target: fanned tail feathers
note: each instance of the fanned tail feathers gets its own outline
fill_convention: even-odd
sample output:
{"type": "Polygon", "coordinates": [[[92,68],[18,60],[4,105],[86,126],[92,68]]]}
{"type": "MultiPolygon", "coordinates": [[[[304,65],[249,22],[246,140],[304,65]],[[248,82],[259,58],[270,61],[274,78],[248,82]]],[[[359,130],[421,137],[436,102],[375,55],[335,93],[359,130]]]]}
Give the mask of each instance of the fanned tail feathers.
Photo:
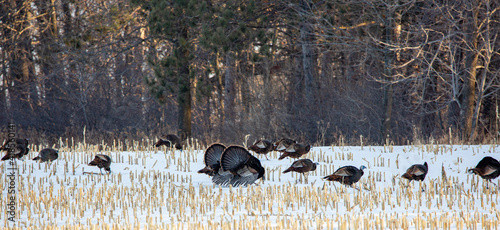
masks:
{"type": "Polygon", "coordinates": [[[212,144],[211,146],[207,148],[204,158],[205,164],[206,165],[217,171],[220,166],[220,162],[221,156],[224,151],[226,148],[224,145],[216,143],[217,144],[212,144]]]}
{"type": "Polygon", "coordinates": [[[230,171],[234,173],[235,170],[237,170],[242,167],[243,164],[249,159],[251,155],[248,152],[248,151],[241,147],[237,146],[229,146],[224,152],[221,157],[221,166],[224,171],[230,171]]]}

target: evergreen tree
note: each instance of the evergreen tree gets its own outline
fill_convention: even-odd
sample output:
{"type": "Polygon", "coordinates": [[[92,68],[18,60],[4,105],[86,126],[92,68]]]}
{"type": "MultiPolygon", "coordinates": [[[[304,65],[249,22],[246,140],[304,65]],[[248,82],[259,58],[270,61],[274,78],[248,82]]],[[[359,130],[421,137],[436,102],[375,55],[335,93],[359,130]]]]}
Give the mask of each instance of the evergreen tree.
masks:
{"type": "Polygon", "coordinates": [[[207,8],[207,3],[194,0],[160,0],[142,1],[138,0],[136,3],[142,4],[144,9],[149,10],[148,26],[152,35],[156,38],[164,41],[165,47],[165,54],[159,59],[150,59],[150,62],[155,70],[152,78],[146,77],[145,81],[152,93],[160,102],[164,102],[169,93],[176,93],[178,105],[178,126],[180,133],[182,139],[191,136],[191,97],[192,79],[194,75],[192,63],[196,46],[194,41],[197,39],[198,29],[201,17],[207,8]]]}
{"type": "Polygon", "coordinates": [[[210,70],[222,85],[218,87],[223,88],[222,119],[223,124],[221,131],[227,135],[234,131],[234,127],[240,127],[234,122],[237,120],[236,113],[240,113],[242,109],[236,106],[241,105],[235,102],[238,86],[242,82],[238,75],[240,73],[238,63],[245,63],[244,54],[250,53],[253,58],[248,62],[258,60],[263,56],[268,56],[270,49],[270,39],[274,18],[272,18],[274,5],[264,2],[249,0],[243,0],[241,1],[219,1],[209,5],[211,14],[206,14],[201,31],[200,44],[211,53],[210,70]]]}

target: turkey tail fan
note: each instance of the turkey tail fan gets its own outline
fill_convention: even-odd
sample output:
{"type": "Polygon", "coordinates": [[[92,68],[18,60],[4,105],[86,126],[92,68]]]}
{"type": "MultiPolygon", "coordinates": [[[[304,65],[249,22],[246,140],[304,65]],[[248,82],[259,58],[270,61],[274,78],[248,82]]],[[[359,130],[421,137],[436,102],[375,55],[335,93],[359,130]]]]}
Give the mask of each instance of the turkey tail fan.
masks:
{"type": "Polygon", "coordinates": [[[205,165],[210,167],[217,172],[220,167],[220,162],[221,156],[224,151],[226,148],[224,145],[216,143],[209,146],[205,152],[204,159],[205,165]]]}
{"type": "Polygon", "coordinates": [[[205,152],[204,157],[205,168],[202,169],[197,172],[206,174],[210,176],[213,176],[217,174],[220,168],[220,158],[222,154],[226,147],[225,146],[221,144],[215,143],[208,147],[205,152]]]}
{"type": "Polygon", "coordinates": [[[235,175],[236,171],[243,167],[244,164],[249,160],[251,156],[249,152],[244,148],[239,146],[231,146],[227,148],[226,148],[221,157],[221,166],[224,171],[231,171],[235,175]]]}
{"type": "Polygon", "coordinates": [[[264,177],[265,171],[260,162],[257,158],[252,155],[244,148],[240,146],[229,146],[224,152],[221,157],[221,170],[225,172],[230,172],[233,176],[228,184],[235,186],[245,185],[244,186],[254,183],[258,179],[264,177]]]}

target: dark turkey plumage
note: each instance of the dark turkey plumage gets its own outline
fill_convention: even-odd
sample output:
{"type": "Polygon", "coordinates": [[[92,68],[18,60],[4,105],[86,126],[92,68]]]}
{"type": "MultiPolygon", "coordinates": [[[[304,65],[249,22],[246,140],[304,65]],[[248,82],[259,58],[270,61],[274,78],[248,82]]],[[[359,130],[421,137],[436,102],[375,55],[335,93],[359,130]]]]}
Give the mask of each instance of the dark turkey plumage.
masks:
{"type": "Polygon", "coordinates": [[[22,159],[22,157],[28,154],[30,149],[28,147],[28,139],[23,139],[19,138],[15,140],[15,143],[11,143],[7,140],[1,148],[0,146],[0,151],[4,151],[3,150],[7,151],[6,155],[1,159],[3,161],[11,159],[22,159]]]}
{"type": "Polygon", "coordinates": [[[303,176],[305,179],[306,184],[308,181],[308,175],[310,171],[315,171],[317,167],[317,163],[312,162],[310,159],[301,159],[293,162],[291,166],[287,169],[283,171],[283,174],[285,174],[292,171],[296,172],[301,173],[300,179],[302,182],[303,176]]]}
{"type": "Polygon", "coordinates": [[[58,157],[58,150],[55,150],[51,148],[45,148],[40,151],[37,157],[33,158],[33,160],[37,160],[41,162],[53,161],[57,159],[58,157]]]}
{"type": "Polygon", "coordinates": [[[309,159],[301,159],[293,162],[291,166],[283,172],[284,174],[292,171],[300,173],[305,173],[311,171],[315,171],[318,163],[315,163],[309,159]]]}
{"type": "Polygon", "coordinates": [[[310,151],[311,147],[310,145],[301,144],[297,143],[292,143],[294,144],[289,145],[283,152],[279,159],[280,160],[284,159],[286,157],[295,158],[299,158],[304,155],[308,153],[310,151]]]}
{"type": "Polygon", "coordinates": [[[247,148],[252,151],[253,151],[258,154],[264,154],[264,155],[268,160],[267,154],[272,151],[274,150],[274,145],[271,141],[267,140],[258,140],[254,142],[255,143],[247,148]]]}
{"type": "Polygon", "coordinates": [[[212,181],[216,184],[227,186],[227,185],[238,186],[242,185],[245,186],[254,183],[258,179],[264,177],[265,171],[261,164],[259,160],[248,152],[244,147],[238,146],[230,146],[221,154],[221,167],[218,173],[212,177],[212,181]]]}
{"type": "Polygon", "coordinates": [[[324,179],[331,181],[336,181],[341,183],[342,184],[351,186],[355,183],[358,182],[364,173],[363,169],[367,168],[363,165],[361,165],[359,169],[354,166],[345,166],[338,169],[332,174],[323,178],[324,179]]]}
{"type": "Polygon", "coordinates": [[[210,176],[214,176],[215,174],[219,172],[221,166],[220,165],[220,159],[222,154],[226,148],[223,144],[215,143],[208,147],[205,152],[204,157],[205,168],[202,169],[197,172],[200,173],[204,173],[210,176]]]}
{"type": "Polygon", "coordinates": [[[485,157],[479,162],[475,168],[469,169],[469,173],[473,173],[478,175],[484,179],[485,179],[493,183],[491,180],[497,178],[500,174],[500,162],[494,158],[488,156],[486,157],[485,157]]]}
{"type": "Polygon", "coordinates": [[[424,180],[428,172],[428,165],[426,161],[424,164],[415,164],[409,167],[405,173],[400,177],[402,177],[411,181],[411,180],[422,181],[424,180]]]}
{"type": "Polygon", "coordinates": [[[296,141],[288,138],[283,138],[274,143],[274,148],[276,151],[283,152],[291,145],[297,143],[296,141]]]}
{"type": "Polygon", "coordinates": [[[169,134],[161,136],[157,143],[154,145],[157,147],[164,145],[169,148],[171,147],[180,150],[182,150],[182,144],[181,139],[177,136],[173,134],[169,134]]]}
{"type": "Polygon", "coordinates": [[[111,174],[110,165],[112,162],[110,157],[106,155],[102,154],[96,154],[95,158],[87,165],[93,166],[97,166],[101,171],[101,175],[102,173],[102,168],[103,168],[111,174]]]}

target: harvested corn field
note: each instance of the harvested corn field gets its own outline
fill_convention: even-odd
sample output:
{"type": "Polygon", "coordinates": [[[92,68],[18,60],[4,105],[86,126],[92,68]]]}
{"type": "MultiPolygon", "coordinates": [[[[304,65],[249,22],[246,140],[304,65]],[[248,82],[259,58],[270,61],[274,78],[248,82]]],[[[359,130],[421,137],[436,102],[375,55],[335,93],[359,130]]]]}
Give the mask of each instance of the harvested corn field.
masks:
{"type": "Polygon", "coordinates": [[[265,169],[264,180],[260,179],[253,184],[245,187],[224,187],[213,184],[210,177],[196,172],[205,167],[203,156],[206,147],[192,142],[181,151],[154,148],[152,142],[144,147],[131,142],[123,152],[125,143],[101,147],[81,144],[72,149],[60,148],[58,159],[51,163],[43,163],[31,160],[41,150],[42,146],[32,146],[32,150],[24,160],[3,161],[0,167],[3,176],[0,185],[2,196],[0,207],[0,219],[5,227],[24,229],[32,228],[105,229],[349,229],[499,229],[500,223],[498,177],[489,182],[476,175],[467,173],[485,156],[500,157],[498,145],[473,146],[463,145],[365,146],[334,146],[314,147],[303,157],[318,163],[316,170],[303,175],[297,172],[283,173],[296,159],[278,160],[280,152],[271,152],[265,157],[256,155],[265,169]],[[322,179],[345,165],[367,166],[360,180],[351,187],[322,179]],[[409,181],[401,177],[411,165],[428,163],[428,173],[423,181],[409,181]],[[9,162],[15,162],[15,218],[12,222],[8,200],[12,168],[9,162]],[[110,172],[88,164],[98,154],[103,154],[111,157],[110,172]]]}

